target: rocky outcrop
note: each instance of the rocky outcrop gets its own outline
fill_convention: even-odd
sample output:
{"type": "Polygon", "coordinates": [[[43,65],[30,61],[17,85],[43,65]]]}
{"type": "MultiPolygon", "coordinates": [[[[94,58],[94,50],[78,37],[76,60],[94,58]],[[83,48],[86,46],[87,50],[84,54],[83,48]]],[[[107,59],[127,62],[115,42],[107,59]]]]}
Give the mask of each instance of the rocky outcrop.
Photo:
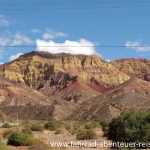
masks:
{"type": "Polygon", "coordinates": [[[60,84],[66,85],[70,82],[74,82],[77,80],[85,81],[89,82],[93,78],[99,82],[99,83],[113,85],[118,85],[124,82],[130,78],[126,74],[121,72],[117,69],[111,64],[105,61],[98,56],[94,55],[90,56],[82,55],[74,55],[62,53],[60,54],[52,54],[44,52],[32,52],[21,56],[16,60],[12,62],[0,66],[0,76],[3,77],[8,78],[11,80],[26,84],[31,87],[35,87],[39,88],[38,86],[40,81],[42,85],[43,83],[41,82],[49,81],[49,85],[60,84]]]}
{"type": "Polygon", "coordinates": [[[149,81],[150,83],[150,60],[142,59],[138,59],[132,58],[130,59],[125,59],[115,60],[110,63],[113,65],[115,65],[113,66],[119,69],[119,70],[131,76],[135,76],[146,81],[149,81]]]}

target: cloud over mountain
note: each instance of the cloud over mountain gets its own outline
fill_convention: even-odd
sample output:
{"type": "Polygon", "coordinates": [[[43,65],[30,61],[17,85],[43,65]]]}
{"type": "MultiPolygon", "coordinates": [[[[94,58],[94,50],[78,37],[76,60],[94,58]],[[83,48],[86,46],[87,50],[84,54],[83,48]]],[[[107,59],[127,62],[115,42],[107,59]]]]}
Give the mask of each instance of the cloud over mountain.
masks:
{"type": "Polygon", "coordinates": [[[60,53],[64,52],[65,53],[78,54],[82,54],[91,55],[97,52],[95,50],[95,45],[94,43],[90,41],[85,39],[81,39],[78,41],[73,41],[67,40],[62,43],[58,43],[51,40],[50,41],[42,40],[38,39],[37,41],[36,39],[37,50],[40,51],[44,51],[52,53],[60,53]]]}

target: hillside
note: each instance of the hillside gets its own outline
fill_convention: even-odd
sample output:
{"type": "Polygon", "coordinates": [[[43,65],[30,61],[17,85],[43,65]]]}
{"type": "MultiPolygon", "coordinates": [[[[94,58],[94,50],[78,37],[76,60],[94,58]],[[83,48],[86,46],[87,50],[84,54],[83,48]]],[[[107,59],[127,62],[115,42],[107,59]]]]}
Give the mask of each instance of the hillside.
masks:
{"type": "MultiPolygon", "coordinates": [[[[4,116],[10,116],[15,119],[18,114],[19,118],[27,118],[25,117],[32,118],[36,118],[37,115],[39,118],[43,116],[45,112],[48,113],[45,108],[51,108],[52,102],[52,100],[48,97],[43,94],[42,93],[30,88],[25,85],[22,85],[18,83],[8,80],[9,79],[0,78],[0,113],[1,119],[4,119],[4,116]]],[[[50,114],[52,110],[48,109],[50,114]]]]}
{"type": "Polygon", "coordinates": [[[131,76],[135,76],[141,79],[148,81],[150,81],[150,60],[142,59],[137,59],[132,58],[128,59],[125,59],[115,60],[110,63],[113,65],[121,71],[131,76]]]}
{"type": "Polygon", "coordinates": [[[119,86],[113,90],[100,96],[93,98],[88,101],[81,104],[76,111],[72,114],[71,118],[78,119],[89,119],[87,120],[96,119],[101,119],[105,120],[106,119],[110,119],[115,117],[119,115],[121,112],[129,110],[140,110],[149,111],[150,109],[150,83],[137,78],[133,78],[131,79],[119,86]]]}

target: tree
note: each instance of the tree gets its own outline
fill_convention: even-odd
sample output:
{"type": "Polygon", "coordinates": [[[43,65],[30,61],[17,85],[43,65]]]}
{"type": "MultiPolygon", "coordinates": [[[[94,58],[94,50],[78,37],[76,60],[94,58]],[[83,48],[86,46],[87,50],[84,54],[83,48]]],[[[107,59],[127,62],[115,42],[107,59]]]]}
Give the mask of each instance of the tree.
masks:
{"type": "Polygon", "coordinates": [[[112,119],[112,120],[109,125],[108,134],[109,139],[114,141],[117,142],[145,142],[150,141],[150,114],[149,112],[145,112],[129,111],[131,112],[122,113],[118,118],[112,119]]]}

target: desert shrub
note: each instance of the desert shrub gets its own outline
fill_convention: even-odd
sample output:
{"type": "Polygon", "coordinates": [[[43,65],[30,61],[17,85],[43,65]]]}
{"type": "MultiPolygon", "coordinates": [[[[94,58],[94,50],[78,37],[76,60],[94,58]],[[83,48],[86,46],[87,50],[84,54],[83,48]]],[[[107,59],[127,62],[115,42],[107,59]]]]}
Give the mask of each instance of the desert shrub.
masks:
{"type": "Polygon", "coordinates": [[[32,131],[43,131],[43,126],[37,125],[32,125],[31,128],[32,131]]]}
{"type": "Polygon", "coordinates": [[[55,132],[56,136],[58,134],[62,134],[63,133],[62,129],[57,129],[55,132]]]}
{"type": "Polygon", "coordinates": [[[9,145],[20,146],[31,146],[33,143],[33,139],[32,135],[26,133],[21,131],[22,132],[14,132],[8,139],[8,143],[9,145]]]}
{"type": "Polygon", "coordinates": [[[71,135],[76,135],[78,132],[79,131],[81,130],[81,124],[79,123],[74,122],[72,125],[71,124],[69,128],[71,129],[68,130],[70,134],[71,132],[71,135]]]}
{"type": "Polygon", "coordinates": [[[136,111],[132,112],[122,113],[119,117],[112,120],[109,125],[108,135],[109,139],[114,140],[112,141],[123,142],[145,142],[150,140],[150,113],[146,112],[137,112],[136,111]]]}
{"type": "Polygon", "coordinates": [[[88,123],[86,124],[85,125],[85,129],[92,129],[93,127],[93,125],[89,123],[88,123]]]}
{"type": "Polygon", "coordinates": [[[12,130],[8,130],[3,133],[3,138],[8,138],[15,132],[12,130]]]}
{"type": "Polygon", "coordinates": [[[108,127],[110,122],[107,120],[102,120],[104,121],[100,121],[100,124],[103,128],[108,127]]]}
{"type": "Polygon", "coordinates": [[[79,132],[77,130],[70,130],[71,135],[75,135],[79,132]]]}
{"type": "Polygon", "coordinates": [[[104,131],[104,136],[107,136],[109,128],[109,124],[110,122],[106,120],[102,120],[104,121],[100,121],[100,125],[102,126],[103,133],[104,131]]]}
{"type": "Polygon", "coordinates": [[[93,121],[85,123],[85,129],[89,129],[98,128],[100,127],[100,123],[95,121],[93,121]]]}
{"type": "Polygon", "coordinates": [[[87,131],[86,133],[86,130],[80,130],[77,134],[76,139],[81,140],[83,140],[87,138],[86,135],[87,131]]]}
{"type": "Polygon", "coordinates": [[[84,129],[85,123],[82,121],[70,121],[72,122],[67,122],[67,124],[65,124],[65,129],[68,130],[69,133],[71,133],[71,135],[76,135],[77,134],[79,130],[84,129]]]}
{"type": "Polygon", "coordinates": [[[21,132],[26,133],[24,134],[32,135],[32,130],[28,128],[24,128],[26,129],[22,129],[21,132]]]}
{"type": "Polygon", "coordinates": [[[54,121],[50,121],[44,125],[46,127],[44,128],[52,131],[56,131],[60,126],[58,122],[54,121]]]}
{"type": "Polygon", "coordinates": [[[42,120],[24,120],[21,122],[21,126],[25,128],[30,128],[31,130],[31,127],[35,125],[40,126],[44,126],[42,125],[46,123],[46,121],[42,120]]]}
{"type": "Polygon", "coordinates": [[[95,131],[91,129],[87,130],[80,130],[77,135],[76,138],[78,140],[86,140],[97,139],[97,135],[95,131]]]}
{"type": "Polygon", "coordinates": [[[0,150],[10,150],[8,146],[3,142],[0,140],[0,150]]]}
{"type": "Polygon", "coordinates": [[[41,141],[36,141],[33,145],[28,148],[30,150],[49,150],[49,146],[43,142],[41,141]]]}
{"type": "Polygon", "coordinates": [[[65,128],[67,130],[71,130],[71,125],[66,125],[65,128]]]}
{"type": "Polygon", "coordinates": [[[4,123],[2,126],[2,128],[11,128],[12,126],[8,123],[4,123]]]}
{"type": "Polygon", "coordinates": [[[73,130],[77,130],[80,129],[81,125],[79,123],[75,123],[73,126],[73,130]]]}
{"type": "Polygon", "coordinates": [[[87,135],[88,139],[97,139],[97,135],[95,131],[93,130],[87,130],[87,135]]]}

